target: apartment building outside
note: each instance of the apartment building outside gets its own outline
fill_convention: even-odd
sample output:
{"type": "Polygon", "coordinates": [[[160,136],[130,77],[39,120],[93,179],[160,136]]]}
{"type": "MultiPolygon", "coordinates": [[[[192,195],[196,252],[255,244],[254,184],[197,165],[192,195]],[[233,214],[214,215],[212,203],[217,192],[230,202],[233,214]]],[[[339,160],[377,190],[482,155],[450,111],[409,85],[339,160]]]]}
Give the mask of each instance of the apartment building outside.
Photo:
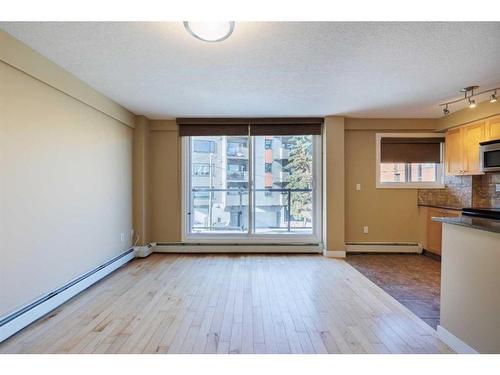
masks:
{"type": "Polygon", "coordinates": [[[192,230],[199,232],[244,232],[248,229],[249,181],[249,170],[253,167],[253,213],[254,229],[256,233],[290,232],[311,231],[311,220],[295,218],[290,211],[297,211],[297,194],[309,195],[312,199],[312,191],[297,191],[289,186],[291,173],[289,166],[291,159],[291,150],[296,140],[294,136],[261,136],[253,137],[253,158],[249,153],[251,138],[244,136],[205,136],[207,137],[191,137],[191,168],[192,230]]]}

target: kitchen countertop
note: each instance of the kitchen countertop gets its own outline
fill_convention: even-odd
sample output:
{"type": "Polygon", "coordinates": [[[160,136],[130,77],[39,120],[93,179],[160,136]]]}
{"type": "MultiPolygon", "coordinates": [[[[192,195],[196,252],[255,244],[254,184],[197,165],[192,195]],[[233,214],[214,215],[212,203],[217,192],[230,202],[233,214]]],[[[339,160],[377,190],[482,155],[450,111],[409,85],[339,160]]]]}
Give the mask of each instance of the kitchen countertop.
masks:
{"type": "Polygon", "coordinates": [[[459,217],[433,217],[432,220],[435,221],[455,225],[477,229],[496,233],[500,233],[500,220],[497,220],[482,218],[466,216],[459,217]]]}
{"type": "Polygon", "coordinates": [[[462,211],[462,207],[458,207],[442,205],[429,204],[419,203],[418,206],[423,207],[427,207],[443,209],[449,210],[462,211]]]}

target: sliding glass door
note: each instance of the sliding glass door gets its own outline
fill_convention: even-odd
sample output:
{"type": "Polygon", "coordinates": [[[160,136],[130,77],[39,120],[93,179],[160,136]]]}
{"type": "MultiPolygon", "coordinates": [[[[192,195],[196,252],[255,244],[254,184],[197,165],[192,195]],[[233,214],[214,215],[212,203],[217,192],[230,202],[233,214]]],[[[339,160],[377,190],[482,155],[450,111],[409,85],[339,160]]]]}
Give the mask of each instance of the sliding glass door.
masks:
{"type": "Polygon", "coordinates": [[[313,136],[254,136],[253,191],[253,232],[264,234],[313,234],[313,136]]]}
{"type": "Polygon", "coordinates": [[[236,136],[192,136],[184,138],[184,185],[186,218],[185,223],[185,240],[221,240],[236,241],[257,240],[277,242],[302,242],[315,243],[320,241],[320,192],[317,188],[320,184],[320,136],[312,135],[274,136],[236,136]]]}
{"type": "Polygon", "coordinates": [[[190,204],[189,219],[189,228],[191,234],[247,234],[249,229],[248,211],[249,201],[249,136],[221,136],[217,137],[203,136],[189,137],[189,151],[190,187],[187,198],[190,204]]]}

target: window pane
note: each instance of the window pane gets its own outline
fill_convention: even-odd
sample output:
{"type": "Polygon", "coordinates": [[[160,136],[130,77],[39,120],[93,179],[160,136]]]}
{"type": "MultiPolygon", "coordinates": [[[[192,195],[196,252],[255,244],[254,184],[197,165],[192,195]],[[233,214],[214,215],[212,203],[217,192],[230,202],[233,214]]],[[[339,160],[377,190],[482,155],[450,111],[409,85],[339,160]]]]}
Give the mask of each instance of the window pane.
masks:
{"type": "MultiPolygon", "coordinates": [[[[193,166],[193,176],[205,176],[203,177],[209,176],[211,169],[210,170],[210,165],[207,163],[194,163],[193,166]]],[[[214,171],[213,169],[212,167],[212,171],[214,171]]]]}
{"type": "Polygon", "coordinates": [[[411,163],[411,182],[437,182],[437,164],[433,163],[411,163]]]}
{"type": "Polygon", "coordinates": [[[248,137],[211,137],[191,137],[191,167],[192,171],[191,186],[191,233],[247,233],[248,222],[248,137]]]}
{"type": "Polygon", "coordinates": [[[380,163],[380,180],[382,183],[401,182],[405,183],[406,179],[406,171],[404,163],[380,163]]]}
{"type": "Polygon", "coordinates": [[[312,179],[313,163],[312,158],[313,136],[256,136],[254,142],[254,216],[254,228],[256,233],[277,233],[281,234],[294,233],[301,233],[308,234],[312,233],[312,179]]]}
{"type": "MultiPolygon", "coordinates": [[[[198,153],[215,153],[216,151],[216,142],[215,142],[211,140],[202,139],[200,140],[194,140],[193,143],[193,150],[198,153]]],[[[193,137],[196,138],[203,138],[201,137],[193,137]]]]}

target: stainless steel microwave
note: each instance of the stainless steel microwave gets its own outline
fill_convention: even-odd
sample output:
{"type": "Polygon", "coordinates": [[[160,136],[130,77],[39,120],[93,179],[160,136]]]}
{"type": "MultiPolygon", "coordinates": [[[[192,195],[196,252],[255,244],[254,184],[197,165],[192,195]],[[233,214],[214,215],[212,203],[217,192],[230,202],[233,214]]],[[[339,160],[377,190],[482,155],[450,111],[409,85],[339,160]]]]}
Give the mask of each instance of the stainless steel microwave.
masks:
{"type": "Polygon", "coordinates": [[[500,139],[496,140],[490,141],[480,143],[480,159],[481,169],[483,172],[487,172],[500,171],[500,139]]]}

